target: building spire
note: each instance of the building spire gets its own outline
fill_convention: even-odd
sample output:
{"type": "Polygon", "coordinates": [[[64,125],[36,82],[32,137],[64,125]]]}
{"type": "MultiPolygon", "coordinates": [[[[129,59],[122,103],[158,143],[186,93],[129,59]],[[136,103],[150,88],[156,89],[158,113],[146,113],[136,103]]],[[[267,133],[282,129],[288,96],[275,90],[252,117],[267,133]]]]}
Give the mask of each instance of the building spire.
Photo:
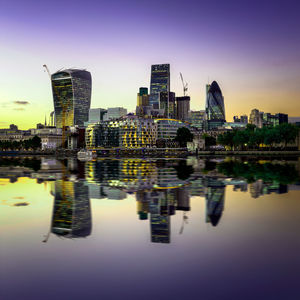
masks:
{"type": "Polygon", "coordinates": [[[44,125],[47,126],[46,113],[45,116],[45,121],[44,125]]]}

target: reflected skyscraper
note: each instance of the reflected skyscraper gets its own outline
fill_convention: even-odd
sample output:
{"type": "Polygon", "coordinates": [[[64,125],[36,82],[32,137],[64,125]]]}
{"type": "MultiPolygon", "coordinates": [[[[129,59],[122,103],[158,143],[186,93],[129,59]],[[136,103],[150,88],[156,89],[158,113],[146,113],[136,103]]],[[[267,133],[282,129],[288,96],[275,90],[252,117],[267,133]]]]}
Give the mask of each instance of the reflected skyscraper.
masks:
{"type": "Polygon", "coordinates": [[[207,223],[211,223],[213,226],[217,226],[221,218],[224,208],[225,190],[225,186],[223,182],[215,179],[208,179],[205,196],[206,200],[206,221],[207,223]]]}
{"type": "Polygon", "coordinates": [[[91,91],[92,81],[90,72],[85,70],[73,69],[64,69],[66,70],[59,71],[51,76],[55,115],[55,121],[56,127],[61,128],[64,126],[75,126],[73,125],[83,126],[88,120],[88,118],[91,100],[91,91]]]}
{"type": "Polygon", "coordinates": [[[151,68],[151,73],[150,92],[149,105],[153,105],[153,108],[159,109],[160,92],[170,92],[170,64],[161,64],[157,65],[152,65],[151,68]]]}
{"type": "Polygon", "coordinates": [[[91,233],[91,209],[88,191],[88,187],[84,185],[84,182],[75,182],[63,180],[57,180],[55,183],[55,197],[52,221],[51,232],[59,236],[70,238],[76,238],[89,236],[91,233]]]}
{"type": "Polygon", "coordinates": [[[210,130],[218,127],[223,125],[225,121],[226,123],[225,114],[224,98],[223,96],[220,88],[216,81],[213,81],[211,85],[209,86],[207,85],[206,111],[207,123],[208,130],[210,130]]]}

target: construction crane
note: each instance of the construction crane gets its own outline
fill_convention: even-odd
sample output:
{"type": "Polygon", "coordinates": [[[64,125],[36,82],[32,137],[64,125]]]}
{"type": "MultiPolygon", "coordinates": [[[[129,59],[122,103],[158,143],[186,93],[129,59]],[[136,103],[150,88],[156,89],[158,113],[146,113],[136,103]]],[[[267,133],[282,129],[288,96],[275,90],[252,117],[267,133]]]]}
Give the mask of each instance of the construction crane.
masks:
{"type": "Polygon", "coordinates": [[[68,104],[63,101],[60,96],[56,86],[54,84],[52,80],[50,71],[46,64],[43,65],[43,66],[46,70],[50,78],[52,89],[57,97],[57,98],[59,101],[62,108],[62,148],[65,148],[66,127],[66,115],[68,104]]]}
{"type": "Polygon", "coordinates": [[[188,83],[186,82],[184,82],[183,76],[181,72],[180,71],[180,75],[183,86],[183,93],[185,97],[188,89],[188,83]]]}

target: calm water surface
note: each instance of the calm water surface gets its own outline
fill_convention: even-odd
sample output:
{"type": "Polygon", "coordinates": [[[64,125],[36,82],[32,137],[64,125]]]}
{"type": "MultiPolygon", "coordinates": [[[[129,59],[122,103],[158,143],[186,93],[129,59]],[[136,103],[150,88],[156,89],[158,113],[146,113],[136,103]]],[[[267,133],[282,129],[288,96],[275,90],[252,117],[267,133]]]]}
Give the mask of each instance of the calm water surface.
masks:
{"type": "Polygon", "coordinates": [[[34,159],[0,158],[0,220],[1,224],[0,245],[0,299],[211,299],[300,299],[299,277],[300,273],[300,199],[300,159],[279,160],[237,159],[230,158],[222,159],[111,159],[83,162],[72,160],[59,161],[51,158],[34,159]]]}

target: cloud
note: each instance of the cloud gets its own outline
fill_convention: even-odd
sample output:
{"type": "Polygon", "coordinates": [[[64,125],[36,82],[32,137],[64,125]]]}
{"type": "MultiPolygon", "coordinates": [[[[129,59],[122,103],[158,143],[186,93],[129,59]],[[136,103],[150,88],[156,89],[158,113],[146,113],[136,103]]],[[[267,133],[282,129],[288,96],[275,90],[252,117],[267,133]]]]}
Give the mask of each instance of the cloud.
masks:
{"type": "Polygon", "coordinates": [[[15,108],[12,110],[20,111],[24,111],[26,109],[22,108],[15,108]]]}
{"type": "Polygon", "coordinates": [[[14,101],[15,104],[20,105],[26,105],[30,103],[27,101],[14,101]]]}
{"type": "Polygon", "coordinates": [[[0,126],[3,125],[7,125],[9,123],[5,121],[0,121],[0,126]]]}
{"type": "Polygon", "coordinates": [[[27,206],[30,204],[27,202],[21,202],[13,204],[13,206],[19,207],[22,206],[27,206]]]}

